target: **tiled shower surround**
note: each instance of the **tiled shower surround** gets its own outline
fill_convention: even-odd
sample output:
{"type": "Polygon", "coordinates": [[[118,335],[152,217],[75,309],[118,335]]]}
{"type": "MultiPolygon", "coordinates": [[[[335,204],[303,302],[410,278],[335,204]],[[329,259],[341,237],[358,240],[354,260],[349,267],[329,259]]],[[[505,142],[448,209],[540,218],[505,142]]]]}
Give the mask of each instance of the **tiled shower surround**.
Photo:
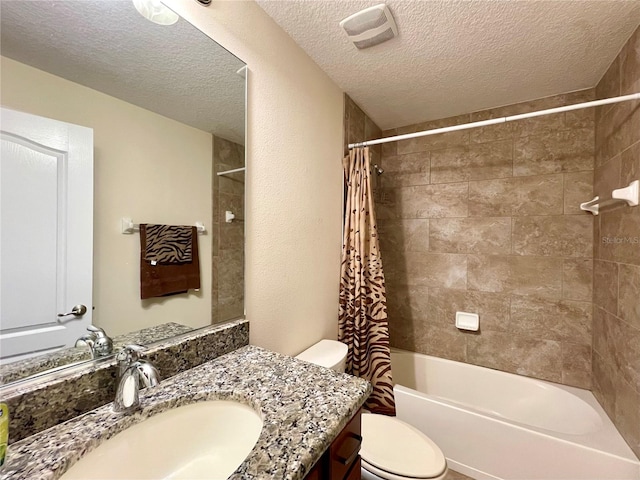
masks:
{"type": "MultiPolygon", "coordinates": [[[[595,220],[594,258],[593,389],[596,396],[636,454],[640,457],[640,207],[621,207],[605,209],[595,220]]],[[[599,108],[596,112],[595,143],[596,147],[594,188],[597,195],[607,199],[613,189],[628,185],[633,180],[640,179],[640,102],[627,102],[599,108]]],[[[640,28],[635,33],[621,51],[597,86],[596,93],[598,99],[640,92],[640,28]]]]}
{"type": "MultiPolygon", "coordinates": [[[[592,198],[594,155],[594,110],[590,109],[382,145],[381,164],[385,172],[379,179],[376,207],[386,279],[391,346],[586,388],[591,388],[592,288],[593,217],[579,210],[579,204],[592,198]],[[479,333],[461,332],[454,325],[455,311],[479,312],[481,325],[479,333]]],[[[586,101],[594,99],[593,89],[382,132],[386,136],[430,129],[586,101]]],[[[352,106],[351,118],[359,117],[352,106]]]]}
{"type": "MultiPolygon", "coordinates": [[[[579,205],[595,195],[610,199],[611,191],[640,178],[640,102],[635,101],[376,146],[374,156],[386,172],[379,178],[374,173],[376,206],[387,289],[391,344],[400,348],[591,389],[635,453],[640,457],[640,209],[625,206],[607,207],[596,218],[579,210],[579,205]],[[461,332],[454,327],[455,311],[479,312],[481,328],[479,333],[461,332]]],[[[581,91],[381,132],[384,137],[621,95],[640,92],[640,28],[625,45],[595,89],[581,91]]],[[[345,100],[345,144],[379,137],[378,128],[348,96],[345,100]]]]}
{"type": "Polygon", "coordinates": [[[213,135],[213,225],[211,238],[213,255],[212,276],[212,322],[216,323],[244,316],[244,199],[245,177],[244,171],[222,176],[215,175],[217,172],[245,167],[245,158],[243,146],[213,135]],[[231,211],[236,217],[230,224],[225,221],[225,211],[231,211]]]}

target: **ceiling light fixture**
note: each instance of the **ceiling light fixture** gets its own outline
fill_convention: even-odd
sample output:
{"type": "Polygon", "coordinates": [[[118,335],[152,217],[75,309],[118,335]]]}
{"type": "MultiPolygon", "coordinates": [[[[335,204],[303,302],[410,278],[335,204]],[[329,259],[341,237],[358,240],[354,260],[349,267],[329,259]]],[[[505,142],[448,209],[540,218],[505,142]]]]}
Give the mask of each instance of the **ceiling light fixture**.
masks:
{"type": "Polygon", "coordinates": [[[170,25],[174,24],[178,21],[179,17],[178,15],[167,7],[159,0],[132,0],[137,11],[144,17],[154,23],[161,25],[170,25]]]}

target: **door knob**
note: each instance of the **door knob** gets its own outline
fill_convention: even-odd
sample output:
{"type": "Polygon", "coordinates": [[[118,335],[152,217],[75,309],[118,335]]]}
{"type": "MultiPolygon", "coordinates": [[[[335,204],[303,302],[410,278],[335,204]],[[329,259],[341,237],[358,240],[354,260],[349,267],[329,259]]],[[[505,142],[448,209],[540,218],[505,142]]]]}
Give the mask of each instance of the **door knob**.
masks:
{"type": "Polygon", "coordinates": [[[87,311],[87,307],[85,305],[79,304],[80,305],[75,305],[69,313],[58,314],[58,317],[62,317],[72,315],[79,317],[83,316],[87,311]]]}

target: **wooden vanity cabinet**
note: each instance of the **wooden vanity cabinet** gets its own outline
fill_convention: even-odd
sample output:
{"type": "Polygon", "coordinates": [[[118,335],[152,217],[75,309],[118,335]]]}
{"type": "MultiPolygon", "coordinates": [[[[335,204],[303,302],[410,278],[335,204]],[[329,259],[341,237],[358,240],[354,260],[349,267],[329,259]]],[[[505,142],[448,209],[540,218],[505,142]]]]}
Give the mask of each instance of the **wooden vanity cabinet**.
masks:
{"type": "Polygon", "coordinates": [[[361,463],[359,453],[362,439],[361,434],[361,410],[359,410],[340,433],[306,477],[305,480],[361,480],[361,463]]]}

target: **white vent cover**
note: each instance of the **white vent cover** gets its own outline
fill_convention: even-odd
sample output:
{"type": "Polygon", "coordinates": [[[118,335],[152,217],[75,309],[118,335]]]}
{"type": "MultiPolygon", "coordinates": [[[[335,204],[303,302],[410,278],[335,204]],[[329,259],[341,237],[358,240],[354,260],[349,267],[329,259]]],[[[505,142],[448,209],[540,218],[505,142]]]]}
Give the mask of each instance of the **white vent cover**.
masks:
{"type": "Polygon", "coordinates": [[[376,6],[370,7],[354,14],[341,21],[340,25],[345,31],[351,40],[358,49],[364,49],[384,42],[397,36],[397,27],[391,13],[386,4],[381,4],[376,6]]]}

